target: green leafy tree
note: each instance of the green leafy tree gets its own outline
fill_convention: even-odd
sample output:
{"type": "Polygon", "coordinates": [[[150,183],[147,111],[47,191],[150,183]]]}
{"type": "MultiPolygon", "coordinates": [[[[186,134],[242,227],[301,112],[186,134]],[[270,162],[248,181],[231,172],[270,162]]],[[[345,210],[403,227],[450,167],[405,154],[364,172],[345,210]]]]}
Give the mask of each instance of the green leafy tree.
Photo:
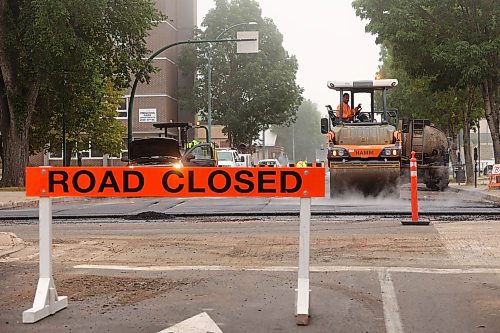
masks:
{"type": "Polygon", "coordinates": [[[398,78],[399,82],[398,86],[390,92],[389,106],[398,109],[400,118],[404,117],[416,119],[429,119],[436,126],[445,132],[452,140],[451,152],[450,157],[453,165],[457,164],[458,158],[456,151],[457,143],[456,139],[460,129],[462,129],[466,167],[467,183],[472,183],[474,178],[472,159],[470,148],[470,129],[474,122],[484,116],[480,101],[477,97],[479,93],[477,89],[472,88],[464,89],[450,87],[445,90],[432,90],[434,78],[424,76],[412,79],[402,68],[398,68],[392,60],[390,49],[383,48],[382,57],[383,63],[378,74],[386,78],[391,77],[398,78]]]}
{"type": "Polygon", "coordinates": [[[30,147],[33,154],[43,149],[47,149],[46,144],[50,143],[49,150],[54,153],[59,152],[63,144],[62,131],[63,122],[65,123],[67,148],[66,153],[66,165],[70,165],[71,158],[78,151],[87,149],[89,142],[92,144],[92,148],[111,155],[118,156],[123,148],[123,138],[127,127],[116,119],[118,106],[123,95],[123,91],[115,88],[114,84],[108,79],[98,79],[88,88],[93,88],[92,91],[85,91],[86,95],[80,95],[74,92],[63,96],[53,91],[45,91],[39,96],[38,104],[40,112],[35,113],[34,125],[30,138],[30,147]],[[64,112],[43,112],[51,109],[54,104],[60,104],[53,108],[64,112]],[[66,114],[66,109],[75,110],[79,109],[83,111],[66,114]],[[57,98],[65,98],[60,100],[57,98]]]}
{"type": "MultiPolygon", "coordinates": [[[[271,125],[290,124],[293,120],[296,109],[300,105],[302,89],[296,83],[297,61],[294,56],[290,56],[282,46],[283,38],[271,19],[262,17],[260,7],[255,0],[216,0],[215,7],[208,12],[202,24],[206,29],[197,31],[197,39],[208,40],[214,39],[227,28],[242,22],[258,22],[260,53],[254,54],[237,54],[234,43],[198,44],[197,49],[186,47],[180,61],[180,66],[186,71],[196,70],[198,76],[193,90],[181,92],[181,102],[198,110],[203,118],[207,120],[207,91],[208,55],[211,54],[212,64],[212,123],[224,125],[223,132],[227,134],[233,146],[241,144],[249,144],[258,137],[259,132],[271,125]]],[[[230,30],[220,38],[234,38],[235,31],[230,30]]],[[[248,27],[240,26],[238,30],[248,29],[248,27]]]]}
{"type": "MultiPolygon", "coordinates": [[[[369,20],[366,30],[377,35],[377,42],[382,43],[391,49],[396,67],[403,69],[412,78],[426,77],[432,79],[430,86],[433,91],[438,90],[456,89],[470,97],[469,93],[477,88],[481,90],[483,109],[492,135],[495,160],[500,164],[500,111],[498,107],[499,52],[500,46],[498,19],[500,12],[500,3],[495,0],[444,0],[438,1],[416,0],[354,0],[353,4],[359,17],[369,20]]],[[[470,114],[467,119],[473,118],[470,114]]]]}
{"type": "MultiPolygon", "coordinates": [[[[151,0],[123,0],[117,1],[95,0],[0,0],[0,129],[2,136],[2,186],[23,186],[25,181],[25,171],[30,151],[29,143],[33,128],[41,127],[65,111],[66,119],[78,119],[76,126],[91,118],[106,116],[107,111],[98,107],[99,102],[89,100],[99,96],[103,97],[111,81],[114,91],[128,87],[131,75],[138,74],[142,80],[147,79],[147,73],[153,70],[152,66],[143,60],[148,52],[145,39],[154,24],[163,18],[151,0]]],[[[89,127],[72,132],[90,131],[89,127]]],[[[33,139],[32,144],[40,144],[41,140],[33,139]]],[[[31,147],[34,151],[40,147],[31,147]]]]}
{"type": "Polygon", "coordinates": [[[320,125],[321,114],[318,109],[317,105],[309,100],[304,100],[297,111],[295,124],[294,123],[289,126],[277,126],[272,129],[283,141],[285,151],[289,159],[293,159],[295,154],[295,162],[302,160],[306,160],[313,163],[316,159],[316,150],[321,149],[326,142],[325,136],[321,134],[320,125]]]}

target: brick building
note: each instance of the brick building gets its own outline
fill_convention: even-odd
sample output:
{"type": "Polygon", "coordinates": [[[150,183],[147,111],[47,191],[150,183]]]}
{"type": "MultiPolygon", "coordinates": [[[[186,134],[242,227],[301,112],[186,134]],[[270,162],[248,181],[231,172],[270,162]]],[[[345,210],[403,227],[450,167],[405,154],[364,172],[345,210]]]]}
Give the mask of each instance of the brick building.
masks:
{"type": "MultiPolygon", "coordinates": [[[[151,76],[150,84],[138,84],[134,100],[134,108],[132,113],[133,121],[133,138],[139,138],[157,136],[162,132],[151,125],[157,122],[195,122],[195,110],[187,110],[180,107],[177,97],[178,88],[192,87],[194,82],[194,75],[183,76],[178,68],[177,61],[182,48],[174,46],[165,51],[154,59],[154,64],[159,70],[151,76]]],[[[160,22],[151,32],[147,40],[147,44],[152,53],[163,47],[179,41],[192,39],[197,20],[197,0],[156,0],[156,8],[168,16],[167,20],[160,22]]],[[[123,164],[120,160],[120,156],[113,157],[105,156],[89,143],[88,147],[80,148],[83,165],[118,165],[123,164]]],[[[62,165],[62,153],[57,154],[34,155],[30,159],[30,165],[51,165],[58,166],[62,165]]],[[[127,126],[128,121],[127,112],[130,95],[130,90],[126,92],[118,111],[120,120],[127,126]]],[[[70,165],[77,165],[77,158],[76,153],[70,165]]],[[[176,132],[170,133],[175,136],[176,132]]],[[[126,143],[126,136],[123,141],[126,143]]]]}

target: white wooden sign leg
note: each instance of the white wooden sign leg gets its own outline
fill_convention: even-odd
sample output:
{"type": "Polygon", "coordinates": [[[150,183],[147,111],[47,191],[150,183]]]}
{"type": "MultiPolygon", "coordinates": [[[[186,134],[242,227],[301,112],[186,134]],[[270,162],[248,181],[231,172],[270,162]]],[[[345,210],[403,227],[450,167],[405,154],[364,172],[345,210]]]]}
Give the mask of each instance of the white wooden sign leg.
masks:
{"type": "Polygon", "coordinates": [[[66,307],[69,299],[65,296],[58,296],[55,286],[52,274],[52,198],[48,197],[41,197],[39,201],[39,279],[33,305],[33,307],[23,312],[23,323],[33,323],[50,315],[66,307]]]}
{"type": "Polygon", "coordinates": [[[309,308],[310,294],[309,283],[310,237],[310,228],[311,206],[311,198],[300,198],[300,223],[299,246],[299,257],[298,280],[298,289],[296,289],[296,321],[297,325],[308,325],[309,319],[309,308]]]}

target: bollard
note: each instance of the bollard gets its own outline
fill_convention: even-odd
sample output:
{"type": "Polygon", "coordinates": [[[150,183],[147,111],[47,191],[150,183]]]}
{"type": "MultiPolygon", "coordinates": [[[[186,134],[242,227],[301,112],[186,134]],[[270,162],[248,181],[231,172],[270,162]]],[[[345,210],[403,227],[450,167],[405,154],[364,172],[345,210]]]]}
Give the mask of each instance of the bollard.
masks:
{"type": "Polygon", "coordinates": [[[411,221],[402,221],[402,225],[429,225],[430,221],[419,221],[418,210],[418,186],[417,165],[417,161],[415,157],[415,153],[416,152],[412,151],[412,156],[410,160],[410,180],[411,200],[411,204],[412,216],[411,221]]]}
{"type": "Polygon", "coordinates": [[[411,198],[412,218],[412,222],[418,222],[418,187],[417,166],[417,162],[415,157],[415,153],[416,152],[412,151],[412,156],[410,160],[410,175],[411,198]]]}

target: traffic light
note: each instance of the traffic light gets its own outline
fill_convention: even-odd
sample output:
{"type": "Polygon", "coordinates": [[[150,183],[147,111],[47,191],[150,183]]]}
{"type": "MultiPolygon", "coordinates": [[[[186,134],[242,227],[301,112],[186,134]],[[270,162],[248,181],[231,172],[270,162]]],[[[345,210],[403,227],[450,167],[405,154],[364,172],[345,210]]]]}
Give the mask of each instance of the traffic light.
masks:
{"type": "Polygon", "coordinates": [[[477,147],[474,147],[474,154],[473,152],[474,156],[474,160],[477,161],[478,159],[478,152],[477,147]]]}

